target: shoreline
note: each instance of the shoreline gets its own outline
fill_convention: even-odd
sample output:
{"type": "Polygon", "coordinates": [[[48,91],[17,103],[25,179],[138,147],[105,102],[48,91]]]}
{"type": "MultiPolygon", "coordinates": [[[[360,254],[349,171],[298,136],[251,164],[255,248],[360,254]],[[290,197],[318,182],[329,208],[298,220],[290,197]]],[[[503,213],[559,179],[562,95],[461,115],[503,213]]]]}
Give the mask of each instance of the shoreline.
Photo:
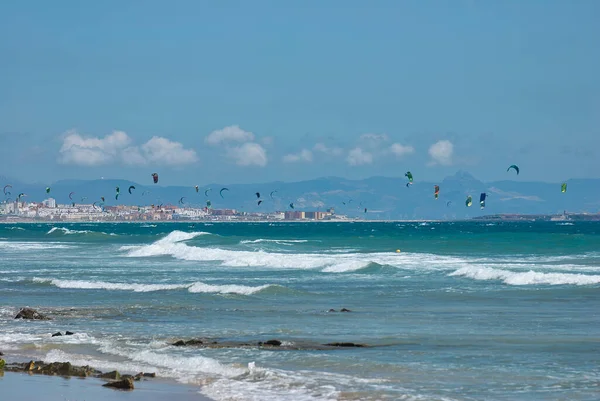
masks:
{"type": "Polygon", "coordinates": [[[171,220],[135,221],[67,221],[45,220],[11,220],[13,221],[0,220],[0,224],[102,224],[104,223],[117,224],[184,224],[188,223],[193,224],[204,224],[243,223],[259,223],[263,224],[278,223],[420,223],[424,222],[431,223],[439,223],[446,222],[450,223],[466,221],[471,221],[462,219],[454,220],[414,219],[416,220],[243,220],[224,221],[220,220],[210,221],[184,220],[175,221],[171,220]]]}
{"type": "Polygon", "coordinates": [[[0,371],[0,384],[2,396],[8,399],[37,399],[43,393],[43,399],[49,401],[81,400],[92,401],[116,400],[139,401],[169,401],[173,399],[185,401],[213,401],[200,393],[200,387],[158,378],[150,380],[136,381],[134,390],[125,391],[102,387],[107,381],[103,379],[92,377],[83,378],[43,375],[24,372],[8,372],[0,371]]]}

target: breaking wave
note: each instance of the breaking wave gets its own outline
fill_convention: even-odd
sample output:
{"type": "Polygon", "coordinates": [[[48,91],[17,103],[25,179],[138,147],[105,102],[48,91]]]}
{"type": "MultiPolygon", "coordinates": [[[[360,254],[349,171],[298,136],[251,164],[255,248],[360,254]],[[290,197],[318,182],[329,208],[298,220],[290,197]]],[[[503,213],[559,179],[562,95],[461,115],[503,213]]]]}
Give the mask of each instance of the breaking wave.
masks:
{"type": "Polygon", "coordinates": [[[295,243],[306,243],[310,241],[306,240],[297,240],[277,239],[257,239],[253,240],[244,240],[240,241],[240,244],[247,244],[268,243],[274,243],[280,245],[288,246],[292,246],[295,243]]]}
{"type": "Polygon", "coordinates": [[[153,284],[131,283],[115,283],[100,281],[66,280],[38,278],[34,278],[33,281],[39,283],[47,283],[59,288],[68,289],[96,289],[141,292],[149,292],[187,289],[191,293],[207,293],[228,294],[251,295],[259,292],[271,287],[280,287],[279,285],[269,284],[258,286],[230,285],[212,285],[201,282],[197,282],[185,284],[153,284]]]}
{"type": "Polygon", "coordinates": [[[429,254],[393,253],[311,253],[286,254],[276,252],[254,251],[242,251],[225,249],[214,247],[201,247],[189,246],[180,242],[196,237],[203,233],[186,233],[175,230],[163,238],[149,245],[139,246],[128,246],[120,247],[121,251],[127,251],[126,257],[143,257],[170,256],[179,260],[194,261],[219,261],[221,266],[234,267],[260,267],[284,269],[320,269],[324,272],[331,273],[340,273],[356,271],[369,267],[372,263],[391,266],[404,269],[417,270],[455,269],[466,263],[464,259],[454,257],[429,254]]]}
{"type": "Polygon", "coordinates": [[[523,272],[516,272],[508,270],[504,270],[485,267],[468,266],[461,268],[450,274],[450,276],[461,276],[478,280],[500,280],[509,285],[521,286],[526,285],[591,285],[600,283],[600,275],[570,274],[572,273],[546,273],[533,271],[523,272]]]}
{"type": "Polygon", "coordinates": [[[63,227],[53,227],[45,234],[50,235],[61,235],[94,234],[113,236],[117,236],[119,234],[102,232],[87,230],[73,230],[63,227]]]}

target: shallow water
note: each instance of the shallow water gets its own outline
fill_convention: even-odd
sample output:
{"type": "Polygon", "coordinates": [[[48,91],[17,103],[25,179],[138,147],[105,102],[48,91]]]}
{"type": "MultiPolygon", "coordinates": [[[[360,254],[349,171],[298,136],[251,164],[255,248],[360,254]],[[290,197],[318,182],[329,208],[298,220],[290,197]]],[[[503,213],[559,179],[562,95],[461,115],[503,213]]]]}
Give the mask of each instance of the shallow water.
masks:
{"type": "Polygon", "coordinates": [[[105,369],[150,371],[188,383],[202,384],[201,393],[216,400],[349,400],[353,399],[392,400],[596,400],[600,389],[600,224],[580,222],[567,226],[560,223],[386,223],[313,223],[125,224],[30,224],[0,225],[0,349],[15,359],[38,357],[47,361],[69,361],[105,369]],[[292,343],[358,342],[373,347],[330,350],[201,349],[169,346],[174,340],[200,337],[255,342],[275,338],[292,343]],[[12,320],[20,306],[33,306],[53,316],[53,321],[26,322],[12,320]],[[75,336],[51,337],[51,332],[73,330],[75,336]],[[352,313],[327,312],[345,307],[352,313]]]}

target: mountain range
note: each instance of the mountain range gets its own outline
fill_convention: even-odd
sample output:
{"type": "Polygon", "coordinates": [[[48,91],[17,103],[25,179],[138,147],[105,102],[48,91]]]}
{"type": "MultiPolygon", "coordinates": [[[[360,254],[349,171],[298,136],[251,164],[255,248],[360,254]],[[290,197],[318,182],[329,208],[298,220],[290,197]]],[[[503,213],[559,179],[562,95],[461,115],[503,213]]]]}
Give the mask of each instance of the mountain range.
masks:
{"type": "Polygon", "coordinates": [[[482,182],[466,171],[459,171],[439,182],[415,182],[407,187],[405,177],[373,177],[361,180],[352,180],[335,177],[327,177],[297,182],[275,182],[259,184],[237,184],[225,185],[216,183],[200,187],[198,191],[192,186],[165,186],[151,182],[142,184],[120,179],[80,180],[62,180],[48,185],[23,183],[0,176],[0,187],[11,183],[3,200],[13,199],[20,193],[26,193],[26,200],[39,202],[49,197],[55,198],[58,203],[91,203],[105,196],[105,206],[120,204],[129,205],[169,204],[178,205],[183,196],[183,205],[203,207],[209,199],[213,208],[230,208],[248,212],[290,210],[289,204],[293,202],[295,210],[308,211],[324,210],[333,206],[337,214],[374,219],[455,219],[471,218],[489,214],[551,214],[567,212],[580,213],[584,212],[595,213],[600,210],[600,179],[572,179],[567,181],[568,187],[566,194],[560,191],[561,183],[514,181],[482,182]],[[485,210],[479,207],[479,196],[484,191],[487,195],[485,210]],[[468,194],[473,197],[473,206],[465,207],[465,201],[468,194]],[[434,199],[434,184],[440,187],[439,199],[434,199]],[[256,192],[260,193],[263,201],[259,207],[256,192]],[[115,199],[117,185],[120,189],[119,200],[115,199]],[[229,188],[220,197],[219,190],[224,187],[229,188]],[[129,195],[128,188],[132,185],[136,187],[129,195]],[[52,189],[46,194],[46,185],[52,189]],[[73,200],[68,199],[72,191],[73,200]],[[204,192],[210,188],[207,197],[204,192]]]}

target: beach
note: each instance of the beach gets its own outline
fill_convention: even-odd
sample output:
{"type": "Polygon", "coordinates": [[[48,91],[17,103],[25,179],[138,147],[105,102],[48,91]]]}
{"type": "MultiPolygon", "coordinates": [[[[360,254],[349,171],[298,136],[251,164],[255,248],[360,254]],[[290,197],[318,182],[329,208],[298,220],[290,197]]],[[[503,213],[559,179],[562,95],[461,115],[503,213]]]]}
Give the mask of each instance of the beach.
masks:
{"type": "Polygon", "coordinates": [[[205,401],[209,399],[200,395],[195,387],[155,380],[151,381],[136,382],[136,388],[131,391],[121,391],[101,387],[106,381],[94,378],[67,378],[9,372],[0,375],[0,387],[3,399],[18,400],[30,400],[37,399],[41,396],[44,400],[53,401],[75,401],[79,400],[94,401],[114,400],[119,401],[164,401],[172,399],[186,401],[205,401]]]}
{"type": "Polygon", "coordinates": [[[117,370],[123,374],[154,372],[157,377],[135,382],[135,390],[125,393],[101,387],[102,382],[94,377],[66,379],[6,372],[0,382],[3,390],[48,394],[56,399],[99,399],[107,396],[159,399],[164,396],[222,401],[275,400],[431,400],[435,401],[596,399],[600,374],[597,362],[600,301],[596,294],[600,286],[600,225],[592,222],[462,222],[359,222],[316,224],[290,223],[37,223],[0,225],[0,350],[8,362],[68,362],[106,372],[117,370]],[[23,306],[34,308],[49,320],[14,319],[23,306]]]}

